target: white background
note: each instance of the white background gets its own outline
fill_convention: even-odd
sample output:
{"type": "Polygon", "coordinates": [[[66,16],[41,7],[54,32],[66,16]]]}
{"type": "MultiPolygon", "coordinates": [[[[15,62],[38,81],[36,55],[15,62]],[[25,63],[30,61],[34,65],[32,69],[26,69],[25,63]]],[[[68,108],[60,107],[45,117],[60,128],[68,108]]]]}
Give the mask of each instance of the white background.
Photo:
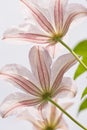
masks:
{"type": "MultiPolygon", "coordinates": [[[[4,65],[7,64],[11,63],[15,63],[23,65],[27,67],[29,67],[28,64],[28,53],[30,48],[30,44],[21,44],[22,43],[21,41],[19,42],[12,40],[11,41],[5,40],[6,41],[0,40],[0,68],[4,65]]],[[[24,17],[22,8],[21,8],[19,0],[0,0],[0,39],[1,39],[3,34],[5,30],[9,28],[13,25],[17,25],[20,23],[22,23],[24,17]]],[[[85,18],[75,22],[75,24],[72,24],[67,34],[65,39],[70,47],[74,47],[75,44],[81,40],[86,39],[87,37],[87,18],[85,18]]],[[[77,116],[76,114],[78,109],[80,97],[83,90],[87,85],[87,78],[86,80],[87,75],[86,73],[76,80],[78,87],[78,94],[77,94],[74,106],[69,109],[69,111],[72,115],[73,116],[86,126],[87,126],[87,111],[82,112],[77,118],[77,116]]],[[[31,124],[25,121],[20,121],[15,118],[15,117],[9,117],[5,119],[0,118],[0,130],[16,130],[20,129],[21,130],[31,130],[31,124]]],[[[16,91],[15,87],[11,86],[13,85],[7,83],[7,82],[0,80],[0,103],[4,98],[4,97],[8,95],[10,93],[16,91]]],[[[65,117],[69,125],[70,129],[71,130],[72,130],[72,127],[75,130],[81,130],[80,128],[67,118],[65,117]]],[[[87,1],[85,0],[71,0],[71,2],[77,2],[81,3],[87,7],[87,1]]],[[[70,70],[67,74],[68,76],[73,77],[73,76],[76,66],[74,68],[70,70]]]]}

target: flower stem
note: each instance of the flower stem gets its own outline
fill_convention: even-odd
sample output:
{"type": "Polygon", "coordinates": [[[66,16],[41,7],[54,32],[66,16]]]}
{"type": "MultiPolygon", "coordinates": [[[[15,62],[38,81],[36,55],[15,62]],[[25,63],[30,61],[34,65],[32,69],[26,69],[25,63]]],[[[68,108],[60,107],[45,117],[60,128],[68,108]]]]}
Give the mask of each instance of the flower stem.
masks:
{"type": "Polygon", "coordinates": [[[86,128],[76,120],[68,113],[58,104],[52,100],[52,99],[48,97],[48,101],[49,101],[59,109],[67,116],[69,117],[67,118],[69,118],[76,124],[81,128],[85,130],[87,130],[87,128],[86,128]]]}
{"type": "Polygon", "coordinates": [[[69,50],[69,53],[70,51],[73,55],[83,67],[87,70],[87,66],[83,63],[75,52],[68,46],[60,39],[57,40],[63,45],[63,46],[69,50]]]}

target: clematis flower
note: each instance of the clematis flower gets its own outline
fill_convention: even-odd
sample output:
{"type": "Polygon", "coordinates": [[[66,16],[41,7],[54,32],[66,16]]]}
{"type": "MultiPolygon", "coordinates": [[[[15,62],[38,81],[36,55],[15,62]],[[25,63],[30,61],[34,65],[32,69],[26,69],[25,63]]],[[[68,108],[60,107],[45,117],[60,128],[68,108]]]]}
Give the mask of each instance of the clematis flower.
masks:
{"type": "Polygon", "coordinates": [[[32,47],[29,53],[29,61],[31,66],[31,70],[30,72],[27,68],[20,66],[22,65],[13,64],[7,65],[1,69],[0,73],[0,77],[3,77],[18,87],[18,86],[24,91],[22,92],[18,92],[11,94],[4,100],[0,106],[0,109],[2,117],[5,117],[14,110],[19,107],[31,106],[35,106],[37,105],[40,110],[41,110],[43,106],[47,103],[48,99],[48,97],[53,98],[57,97],[58,98],[74,97],[76,94],[76,86],[75,81],[68,77],[63,77],[64,73],[72,66],[76,63],[76,59],[74,58],[72,54],[66,54],[56,59],[55,62],[53,62],[51,57],[46,49],[38,46],[39,47],[33,46],[35,47],[32,47]]]}
{"type": "Polygon", "coordinates": [[[32,14],[33,18],[31,16],[27,19],[30,19],[22,25],[21,24],[18,28],[14,28],[10,30],[6,31],[6,32],[3,37],[4,39],[7,38],[15,38],[20,39],[31,42],[35,43],[46,44],[53,45],[57,43],[59,38],[62,38],[67,32],[71,23],[76,19],[80,17],[87,16],[87,8],[80,4],[74,3],[68,3],[68,0],[48,0],[44,6],[43,1],[39,0],[19,0],[26,6],[28,10],[28,13],[29,15],[32,14]],[[32,22],[31,20],[32,18],[32,22]]]}
{"type": "MultiPolygon", "coordinates": [[[[38,110],[34,108],[29,109],[25,108],[27,109],[21,111],[17,116],[17,118],[24,120],[28,120],[27,121],[32,123],[33,127],[34,130],[67,130],[69,129],[67,124],[63,118],[63,113],[53,105],[49,103],[47,107],[46,107],[42,113],[38,113],[40,112],[38,110]]],[[[58,105],[59,103],[61,107],[65,110],[71,106],[73,104],[70,102],[68,102],[60,104],[58,101],[58,105]]]]}

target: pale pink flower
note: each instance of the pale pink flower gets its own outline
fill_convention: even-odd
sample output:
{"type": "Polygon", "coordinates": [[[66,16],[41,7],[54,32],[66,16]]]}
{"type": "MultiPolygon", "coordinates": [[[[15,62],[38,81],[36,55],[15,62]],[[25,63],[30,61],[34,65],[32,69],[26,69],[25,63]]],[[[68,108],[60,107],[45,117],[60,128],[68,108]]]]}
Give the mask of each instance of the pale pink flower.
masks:
{"type": "Polygon", "coordinates": [[[14,29],[9,30],[5,33],[3,38],[15,38],[20,39],[31,42],[35,43],[46,44],[53,45],[58,42],[58,38],[62,38],[67,32],[71,23],[76,19],[83,16],[87,16],[87,8],[80,4],[74,3],[68,3],[68,0],[47,0],[49,1],[44,0],[46,2],[44,6],[43,1],[43,0],[20,0],[25,6],[26,7],[27,7],[29,15],[32,14],[33,18],[31,16],[31,19],[30,20],[30,16],[28,19],[29,19],[26,24],[21,25],[17,28],[12,28],[14,29]]]}
{"type": "Polygon", "coordinates": [[[22,65],[10,64],[12,65],[7,65],[1,69],[0,73],[0,77],[3,77],[11,82],[16,84],[16,87],[20,86],[19,87],[24,91],[22,92],[18,92],[11,94],[7,97],[6,98],[0,106],[0,110],[3,118],[4,117],[6,116],[10,113],[15,109],[19,107],[29,106],[33,106],[38,105],[39,109],[41,109],[44,104],[47,103],[47,99],[48,97],[53,98],[57,96],[58,98],[62,98],[62,97],[66,98],[67,96],[74,97],[76,94],[76,86],[75,81],[68,77],[63,77],[64,73],[72,66],[76,63],[76,59],[74,58],[72,54],[66,54],[56,59],[55,62],[52,62],[52,58],[50,56],[48,52],[45,48],[37,47],[36,48],[35,46],[31,48],[29,55],[29,60],[31,67],[31,73],[27,68],[20,66],[22,65]]]}
{"type": "MultiPolygon", "coordinates": [[[[17,113],[17,117],[18,119],[27,120],[27,121],[32,123],[33,127],[34,130],[67,130],[69,129],[67,123],[66,123],[64,118],[63,120],[63,113],[53,105],[49,103],[42,112],[41,114],[37,109],[33,108],[29,109],[31,108],[26,108],[26,109],[21,111],[20,113],[20,110],[18,115],[17,113]]],[[[73,104],[70,102],[60,103],[58,101],[58,104],[60,104],[61,107],[65,110],[71,106],[73,104]]]]}

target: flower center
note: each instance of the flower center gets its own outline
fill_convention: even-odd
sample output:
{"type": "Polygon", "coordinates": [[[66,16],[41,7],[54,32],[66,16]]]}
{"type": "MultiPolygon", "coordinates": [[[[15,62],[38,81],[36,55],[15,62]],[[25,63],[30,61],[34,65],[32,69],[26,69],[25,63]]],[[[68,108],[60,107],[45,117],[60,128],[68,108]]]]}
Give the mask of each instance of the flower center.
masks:
{"type": "Polygon", "coordinates": [[[57,43],[58,42],[61,37],[62,39],[62,34],[55,34],[51,36],[50,41],[53,43],[57,43]]]}
{"type": "Polygon", "coordinates": [[[43,100],[47,100],[49,96],[50,97],[51,97],[51,93],[49,92],[47,92],[43,94],[42,97],[43,100]]]}
{"type": "Polygon", "coordinates": [[[58,42],[59,37],[60,36],[56,35],[52,37],[52,41],[58,42]]]}
{"type": "Polygon", "coordinates": [[[43,130],[55,130],[50,126],[48,126],[48,127],[43,130]]]}

